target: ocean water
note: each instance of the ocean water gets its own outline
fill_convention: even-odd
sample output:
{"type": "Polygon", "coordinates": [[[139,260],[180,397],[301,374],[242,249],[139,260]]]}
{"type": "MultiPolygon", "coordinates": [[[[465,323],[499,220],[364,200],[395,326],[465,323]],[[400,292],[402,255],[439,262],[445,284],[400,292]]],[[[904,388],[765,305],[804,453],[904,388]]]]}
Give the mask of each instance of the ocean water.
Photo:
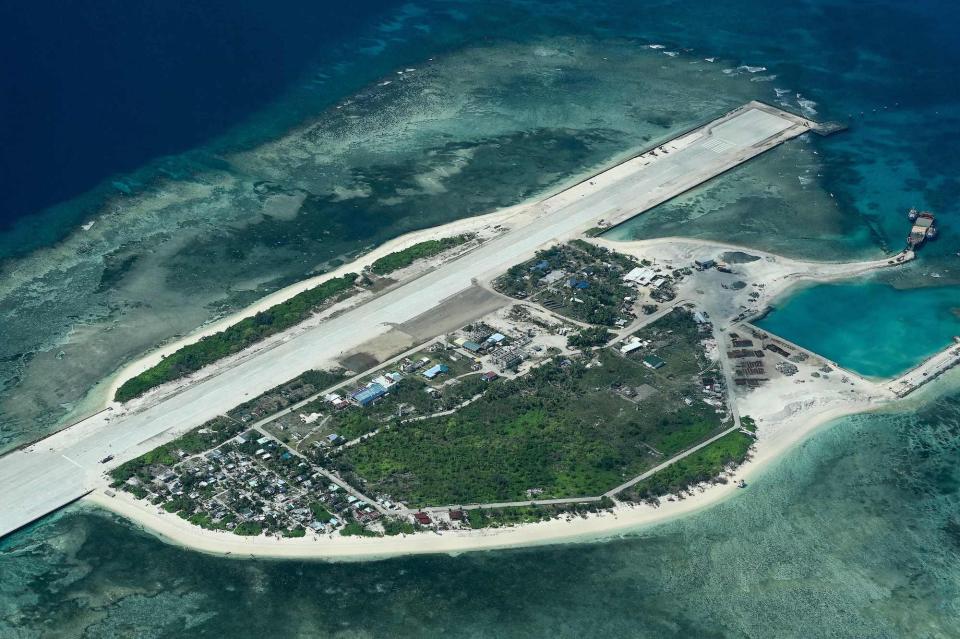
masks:
{"type": "MultiPolygon", "coordinates": [[[[165,155],[127,173],[106,176],[98,187],[20,220],[0,234],[0,451],[47,432],[97,409],[108,381],[123,363],[284,285],[320,271],[333,260],[402,232],[533,198],[581,174],[750,98],[765,99],[822,119],[844,119],[851,130],[825,140],[811,137],[780,149],[614,231],[616,237],[686,233],[821,259],[873,257],[901,246],[909,203],[935,207],[944,234],[910,270],[935,271],[941,284],[958,283],[957,237],[950,233],[960,187],[950,140],[957,130],[957,77],[952,62],[960,58],[954,39],[944,32],[958,9],[950,3],[879,3],[877,11],[861,12],[847,2],[810,1],[771,9],[764,2],[740,2],[736,7],[650,2],[383,3],[327,24],[337,38],[322,38],[312,27],[324,18],[305,2],[279,6],[266,23],[245,5],[230,14],[229,38],[215,45],[226,53],[239,46],[244,53],[264,48],[264,34],[291,33],[284,56],[299,61],[273,81],[277,91],[267,91],[266,79],[232,89],[250,95],[205,128],[186,126],[173,115],[165,126],[184,131],[159,137],[181,146],[208,137],[189,151],[165,155]],[[912,45],[901,50],[890,43],[910,33],[912,45]]],[[[145,30],[155,24],[157,11],[169,28],[140,58],[157,65],[157,53],[189,40],[187,48],[167,64],[187,59],[204,30],[216,29],[225,8],[206,12],[201,21],[157,5],[129,5],[132,23],[145,30]]],[[[222,72],[187,76],[179,87],[185,96],[213,75],[244,84],[246,59],[218,59],[222,72]]],[[[29,162],[15,161],[37,183],[50,179],[41,162],[60,155],[47,151],[55,146],[37,137],[29,162]]],[[[166,151],[125,135],[123,152],[139,159],[166,151]]],[[[61,31],[39,32],[36,23],[28,51],[66,39],[61,31]]],[[[134,95],[150,100],[151,75],[122,83],[134,95]]],[[[249,69],[256,76],[271,76],[271,59],[249,69]]],[[[91,172],[111,170],[106,162],[88,162],[91,172]]],[[[135,48],[144,38],[122,38],[122,47],[135,48]]]]}
{"type": "Polygon", "coordinates": [[[320,82],[314,71],[336,50],[402,4],[381,0],[324,11],[304,0],[281,0],[266,11],[256,2],[184,2],[172,7],[169,3],[146,0],[135,5],[107,0],[92,7],[84,3],[43,1],[26,4],[6,3],[0,8],[0,117],[0,165],[6,187],[0,191],[0,229],[9,233],[18,220],[40,237],[17,236],[27,244],[0,246],[21,252],[63,235],[70,220],[62,219],[59,229],[30,218],[46,208],[64,202],[113,175],[135,171],[154,158],[186,152],[230,131],[241,137],[256,116],[261,135],[269,124],[280,131],[325,101],[321,82],[312,93],[300,90],[303,83],[320,82]],[[298,110],[288,98],[281,112],[264,113],[283,96],[295,93],[304,104],[298,110]]]}
{"type": "MultiPolygon", "coordinates": [[[[523,0],[476,3],[426,0],[331,9],[316,3],[261,4],[196,8],[188,25],[170,4],[114,3],[107,17],[79,5],[4,7],[6,66],[22,51],[51,50],[50,62],[15,66],[58,89],[59,125],[43,132],[35,124],[56,116],[0,91],[5,173],[0,240],[0,451],[42,434],[96,406],[104,381],[125,360],[391,235],[520,201],[753,97],[822,119],[845,121],[850,130],[828,138],[799,139],[613,231],[620,238],[689,234],[827,260],[874,257],[902,248],[909,205],[933,208],[942,232],[910,267],[881,276],[869,293],[913,312],[934,335],[942,331],[937,308],[959,299],[960,103],[960,5],[944,0],[766,2],[523,0]],[[63,51],[84,38],[123,43],[130,51],[91,71],[65,64],[63,51]],[[209,66],[187,74],[181,64],[213,33],[209,66]],[[191,42],[165,75],[149,54],[178,44],[191,42]],[[102,110],[102,96],[127,96],[139,109],[117,105],[124,120],[102,110]],[[130,37],[94,27],[130,24],[130,37]],[[193,91],[206,109],[181,108],[193,91]]],[[[845,419],[804,443],[736,498],[693,517],[604,543],[348,565],[222,560],[175,549],[105,515],[73,508],[0,542],[0,636],[432,636],[445,632],[470,636],[791,637],[954,637],[960,635],[960,508],[957,503],[958,391],[955,376],[920,393],[901,413],[845,419]]],[[[879,330],[899,330],[893,312],[867,315],[879,330]]],[[[855,343],[850,339],[832,357],[842,362],[855,343]]],[[[890,355],[863,354],[866,367],[890,355]]]]}
{"type": "Polygon", "coordinates": [[[451,633],[468,637],[576,637],[604,635],[630,637],[954,637],[960,634],[960,507],[956,456],[960,448],[960,401],[929,396],[923,409],[845,419],[816,434],[733,498],[702,513],[614,540],[509,551],[338,564],[215,558],[169,546],[108,515],[73,509],[0,543],[0,634],[7,637],[397,637],[425,637],[451,633]]]}
{"type": "Polygon", "coordinates": [[[888,378],[904,372],[928,357],[954,343],[954,336],[960,335],[960,297],[955,287],[933,287],[898,289],[887,283],[870,278],[851,282],[821,284],[803,288],[774,303],[771,312],[755,325],[807,348],[848,369],[866,376],[888,378]]]}
{"type": "Polygon", "coordinates": [[[757,95],[757,86],[745,79],[731,81],[719,68],[684,57],[671,58],[624,38],[605,39],[552,35],[523,41],[470,44],[392,71],[282,135],[211,156],[188,171],[152,179],[146,186],[107,197],[86,224],[55,244],[9,262],[0,281],[0,318],[6,338],[0,345],[0,449],[14,445],[90,411],[103,396],[96,387],[122,364],[156,345],[243,306],[273,290],[323,270],[332,259],[347,257],[403,232],[485,212],[529,198],[678,130],[719,114],[757,95]]]}

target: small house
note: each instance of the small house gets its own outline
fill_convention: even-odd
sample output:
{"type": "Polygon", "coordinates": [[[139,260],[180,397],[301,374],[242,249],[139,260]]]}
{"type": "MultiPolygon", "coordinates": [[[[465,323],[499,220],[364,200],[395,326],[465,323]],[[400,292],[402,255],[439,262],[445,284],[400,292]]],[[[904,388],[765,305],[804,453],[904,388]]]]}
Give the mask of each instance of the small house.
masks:
{"type": "Polygon", "coordinates": [[[660,358],[655,355],[647,355],[643,360],[643,364],[649,368],[655,370],[665,366],[666,362],[660,358]]]}

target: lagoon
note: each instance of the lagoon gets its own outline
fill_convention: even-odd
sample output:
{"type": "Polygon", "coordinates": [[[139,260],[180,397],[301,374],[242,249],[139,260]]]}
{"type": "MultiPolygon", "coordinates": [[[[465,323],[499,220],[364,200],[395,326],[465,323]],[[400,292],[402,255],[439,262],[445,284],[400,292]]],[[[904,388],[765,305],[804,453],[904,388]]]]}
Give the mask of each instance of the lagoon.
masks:
{"type": "Polygon", "coordinates": [[[845,368],[868,377],[893,377],[909,369],[950,344],[954,335],[960,334],[960,288],[952,286],[911,289],[898,289],[881,281],[871,279],[862,281],[814,285],[797,291],[775,306],[772,312],[755,325],[815,352],[845,368]]]}

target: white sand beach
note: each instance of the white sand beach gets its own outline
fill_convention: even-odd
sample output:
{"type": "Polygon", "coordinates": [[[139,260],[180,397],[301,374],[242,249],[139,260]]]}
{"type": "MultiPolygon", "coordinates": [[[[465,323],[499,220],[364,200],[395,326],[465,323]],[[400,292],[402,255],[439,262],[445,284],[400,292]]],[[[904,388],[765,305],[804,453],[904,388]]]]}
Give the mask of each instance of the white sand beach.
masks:
{"type": "MultiPolygon", "coordinates": [[[[797,410],[786,409],[762,418],[759,438],[752,458],[728,476],[728,482],[701,486],[690,494],[672,501],[663,498],[660,505],[620,505],[609,512],[502,528],[462,531],[427,532],[396,537],[308,536],[302,538],[244,537],[225,532],[204,530],[172,514],[123,492],[108,496],[103,485],[85,498],[84,502],[106,509],[134,522],[138,527],[167,541],[197,551],[240,558],[256,557],[337,560],[375,559],[418,554],[458,553],[564,543],[573,543],[620,537],[649,526],[694,513],[740,493],[735,483],[739,478],[751,482],[785,452],[824,425],[842,416],[879,408],[883,403],[873,400],[839,398],[807,403],[797,410]]],[[[769,397],[770,406],[776,403],[775,398],[769,397]]]]}
{"type": "MultiPolygon", "coordinates": [[[[240,557],[310,558],[332,560],[374,559],[408,554],[455,553],[612,538],[706,508],[739,493],[735,483],[742,479],[750,483],[789,449],[821,427],[843,416],[884,408],[895,399],[883,382],[868,380],[846,371],[845,382],[832,378],[776,378],[753,392],[737,394],[739,413],[751,415],[758,423],[757,442],[748,461],[725,475],[724,481],[700,486],[683,495],[664,497],[658,507],[646,504],[620,504],[611,511],[583,516],[563,517],[539,523],[484,530],[431,532],[392,537],[346,537],[339,535],[309,535],[303,538],[243,537],[226,532],[204,530],[122,491],[110,497],[105,480],[85,501],[134,521],[138,526],[173,543],[202,552],[240,557]]],[[[815,263],[793,260],[735,245],[678,238],[623,243],[592,240],[598,244],[665,264],[689,264],[692,260],[724,251],[742,251],[761,259],[737,267],[744,278],[765,283],[762,295],[751,303],[761,307],[801,282],[829,280],[854,276],[888,266],[888,259],[865,263],[815,263]]],[[[720,316],[734,313],[737,306],[749,301],[747,288],[741,292],[716,289],[703,291],[691,290],[680,293],[720,316]]],[[[816,356],[800,367],[807,373],[825,363],[816,356]]]]}

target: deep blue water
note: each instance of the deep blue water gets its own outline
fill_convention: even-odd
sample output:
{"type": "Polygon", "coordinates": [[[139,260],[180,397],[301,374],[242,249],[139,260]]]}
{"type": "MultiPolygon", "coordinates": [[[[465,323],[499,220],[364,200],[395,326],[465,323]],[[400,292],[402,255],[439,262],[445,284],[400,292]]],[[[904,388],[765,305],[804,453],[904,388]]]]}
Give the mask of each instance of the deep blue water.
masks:
{"type": "Polygon", "coordinates": [[[86,191],[113,174],[132,171],[155,157],[188,151],[228,132],[307,79],[306,74],[340,45],[377,20],[386,11],[401,4],[395,0],[373,0],[360,3],[330,3],[301,0],[281,0],[269,3],[247,0],[166,2],[161,0],[80,2],[42,0],[28,3],[7,2],[0,5],[0,171],[4,177],[0,198],[0,232],[16,220],[86,191]]]}

